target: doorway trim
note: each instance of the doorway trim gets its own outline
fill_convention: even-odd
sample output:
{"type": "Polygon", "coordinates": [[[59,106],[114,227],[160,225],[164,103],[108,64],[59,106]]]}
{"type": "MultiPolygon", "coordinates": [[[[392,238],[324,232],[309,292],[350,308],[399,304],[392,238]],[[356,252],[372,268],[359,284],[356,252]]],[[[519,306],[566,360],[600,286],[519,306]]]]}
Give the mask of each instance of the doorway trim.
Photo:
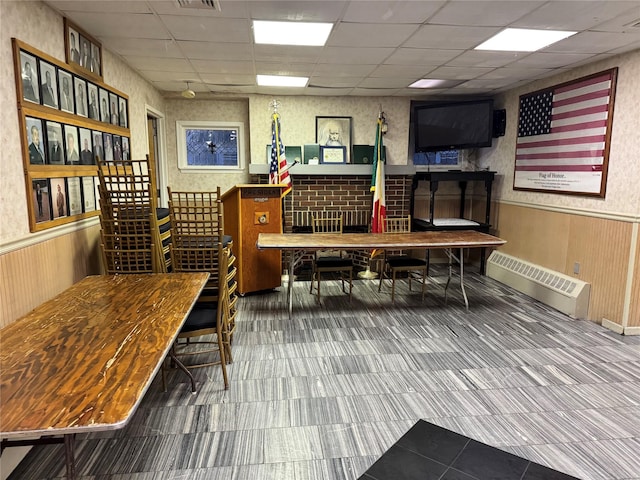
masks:
{"type": "MultiPolygon", "coordinates": [[[[157,184],[160,195],[158,206],[165,207],[168,205],[167,193],[168,175],[166,137],[166,122],[164,113],[145,103],[146,118],[152,117],[156,120],[157,126],[157,140],[156,163],[158,167],[156,174],[157,184]]],[[[145,128],[146,138],[149,139],[148,123],[145,119],[145,128]]]]}

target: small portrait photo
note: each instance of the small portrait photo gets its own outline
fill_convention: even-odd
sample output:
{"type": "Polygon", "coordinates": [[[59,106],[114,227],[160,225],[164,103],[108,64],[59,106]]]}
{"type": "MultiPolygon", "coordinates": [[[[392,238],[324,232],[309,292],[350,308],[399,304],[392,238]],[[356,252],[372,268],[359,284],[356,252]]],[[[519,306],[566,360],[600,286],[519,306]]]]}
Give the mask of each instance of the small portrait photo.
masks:
{"type": "Polygon", "coordinates": [[[82,177],[82,192],[83,198],[84,212],[90,212],[96,209],[95,201],[95,197],[94,180],[92,176],[82,177]]]}
{"type": "Polygon", "coordinates": [[[99,89],[100,111],[100,120],[105,123],[110,123],[109,97],[108,91],[102,88],[99,89]]]}
{"type": "Polygon", "coordinates": [[[98,93],[98,88],[95,84],[88,82],[87,86],[88,92],[88,118],[95,120],[100,120],[99,104],[98,93]]]}
{"type": "Polygon", "coordinates": [[[50,181],[52,206],[53,214],[53,219],[67,216],[67,198],[65,182],[65,178],[51,178],[50,181]]]}
{"type": "Polygon", "coordinates": [[[97,159],[104,160],[104,154],[103,141],[102,132],[96,131],[92,131],[93,141],[93,147],[94,159],[97,163],[97,159]]]}
{"type": "Polygon", "coordinates": [[[54,108],[58,109],[58,97],[57,78],[55,66],[39,59],[40,69],[41,88],[42,100],[42,104],[54,108]]]}
{"type": "Polygon", "coordinates": [[[125,160],[130,160],[130,155],[129,138],[123,136],[122,139],[122,159],[125,160]]]}
{"type": "Polygon", "coordinates": [[[93,177],[94,181],[95,202],[96,211],[97,210],[101,210],[100,201],[100,183],[99,179],[97,176],[93,177]]]}
{"type": "Polygon", "coordinates": [[[59,69],[58,72],[58,80],[60,92],[59,98],[61,110],[71,113],[75,113],[75,104],[73,92],[73,83],[72,76],[69,72],[59,69]]]}
{"type": "Polygon", "coordinates": [[[91,132],[89,129],[83,128],[79,128],[80,152],[80,165],[95,165],[95,160],[92,147],[91,132]]]}
{"type": "Polygon", "coordinates": [[[118,97],[116,94],[109,92],[109,96],[111,119],[110,123],[114,125],[119,125],[118,110],[118,97]]]}
{"type": "Polygon", "coordinates": [[[38,85],[38,77],[36,59],[35,57],[23,51],[20,51],[21,76],[22,84],[22,93],[23,99],[36,103],[40,103],[40,99],[38,85]]]}
{"type": "Polygon", "coordinates": [[[69,125],[64,125],[65,146],[66,152],[66,165],[79,165],[80,161],[79,152],[79,146],[78,127],[69,125]]]}
{"type": "Polygon", "coordinates": [[[118,97],[119,107],[119,126],[127,128],[128,126],[128,120],[127,103],[126,99],[122,98],[123,97],[118,97]]]}
{"type": "Polygon", "coordinates": [[[87,101],[87,86],[86,81],[78,77],[74,76],[74,86],[76,105],[76,114],[80,116],[87,117],[88,106],[87,101]]]}
{"type": "Polygon", "coordinates": [[[90,70],[95,73],[101,76],[102,75],[101,68],[101,49],[95,44],[91,42],[91,61],[90,70]]]}
{"type": "Polygon", "coordinates": [[[113,135],[112,139],[113,143],[113,150],[114,160],[122,160],[121,136],[117,135],[113,135]]]}
{"type": "Polygon", "coordinates": [[[320,146],[337,147],[344,146],[346,151],[345,163],[351,163],[350,159],[351,145],[351,117],[328,117],[316,116],[316,141],[320,146]]]}
{"type": "Polygon", "coordinates": [[[81,177],[69,177],[66,179],[67,187],[67,195],[68,215],[70,216],[82,214],[83,206],[81,190],[81,177]]]}
{"type": "Polygon", "coordinates": [[[91,57],[91,52],[90,43],[88,39],[81,35],[79,37],[79,65],[84,68],[90,69],[91,57]]]}
{"type": "Polygon", "coordinates": [[[37,223],[48,221],[52,220],[50,198],[49,183],[47,179],[33,179],[32,181],[33,201],[35,218],[37,223]]]}
{"type": "Polygon", "coordinates": [[[76,30],[70,27],[68,29],[69,53],[68,61],[73,63],[80,64],[80,57],[79,44],[80,36],[76,30]]]}
{"type": "Polygon", "coordinates": [[[25,117],[26,124],[26,128],[29,156],[29,163],[32,165],[44,165],[46,162],[46,150],[44,146],[43,128],[42,130],[43,121],[40,119],[29,117],[25,117]]]}
{"type": "Polygon", "coordinates": [[[63,165],[65,157],[63,143],[62,125],[60,123],[51,121],[46,121],[47,140],[48,154],[49,154],[48,163],[54,165],[63,165]]]}
{"type": "Polygon", "coordinates": [[[108,133],[103,133],[104,161],[114,161],[113,142],[112,135],[108,133]]]}

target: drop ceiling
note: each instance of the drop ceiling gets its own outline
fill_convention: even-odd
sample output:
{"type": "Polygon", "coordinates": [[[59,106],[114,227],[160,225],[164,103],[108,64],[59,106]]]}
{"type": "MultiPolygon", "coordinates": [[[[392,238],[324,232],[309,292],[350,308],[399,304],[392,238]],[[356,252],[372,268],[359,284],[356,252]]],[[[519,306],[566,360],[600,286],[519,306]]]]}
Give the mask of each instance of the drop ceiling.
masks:
{"type": "Polygon", "coordinates": [[[47,4],[85,30],[168,97],[178,95],[187,85],[200,94],[209,93],[354,96],[409,96],[416,98],[459,95],[468,96],[490,95],[572,68],[640,48],[640,1],[457,1],[364,1],[288,1],[180,0],[181,7],[177,0],[115,1],[46,0],[47,4]],[[253,44],[252,19],[335,23],[325,47],[297,47],[253,44]],[[506,27],[575,30],[577,34],[535,53],[474,51],[474,47],[506,27]],[[310,79],[306,88],[257,87],[255,74],[306,76],[310,79]],[[447,87],[434,90],[415,90],[407,86],[422,77],[449,80],[447,87]]]}

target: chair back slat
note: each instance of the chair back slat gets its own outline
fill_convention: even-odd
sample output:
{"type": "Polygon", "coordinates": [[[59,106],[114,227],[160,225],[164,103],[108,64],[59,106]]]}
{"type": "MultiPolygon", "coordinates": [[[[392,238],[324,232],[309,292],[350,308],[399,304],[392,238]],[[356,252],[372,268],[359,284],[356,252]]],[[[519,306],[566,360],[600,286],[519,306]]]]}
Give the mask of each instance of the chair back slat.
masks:
{"type": "Polygon", "coordinates": [[[411,231],[411,215],[400,217],[389,217],[385,218],[385,233],[406,233],[411,231]]]}
{"type": "Polygon", "coordinates": [[[343,233],[343,218],[341,212],[327,212],[326,214],[318,215],[314,215],[312,219],[312,225],[313,233],[343,233]]]}

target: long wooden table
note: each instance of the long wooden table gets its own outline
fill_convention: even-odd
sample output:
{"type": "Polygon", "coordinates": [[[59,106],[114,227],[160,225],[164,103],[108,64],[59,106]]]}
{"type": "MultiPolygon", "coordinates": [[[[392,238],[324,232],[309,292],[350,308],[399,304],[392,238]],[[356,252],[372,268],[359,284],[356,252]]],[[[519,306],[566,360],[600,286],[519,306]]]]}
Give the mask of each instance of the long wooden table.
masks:
{"type": "Polygon", "coordinates": [[[324,233],[308,234],[286,234],[264,233],[259,234],[257,242],[257,249],[279,249],[289,252],[289,265],[288,298],[289,316],[292,312],[293,298],[294,268],[305,252],[321,250],[363,250],[374,249],[395,250],[418,249],[444,249],[449,251],[449,280],[445,288],[445,293],[451,279],[452,261],[457,260],[460,267],[460,283],[463,296],[467,310],[469,305],[464,286],[464,266],[463,257],[464,249],[475,248],[497,247],[506,243],[503,239],[481,232],[469,230],[462,231],[439,231],[400,233],[353,233],[331,234],[324,233]],[[459,257],[454,256],[453,249],[459,250],[459,257]]]}
{"type": "MultiPolygon", "coordinates": [[[[209,273],[175,274],[88,276],[87,277],[0,331],[2,346],[0,353],[0,436],[3,450],[6,446],[65,442],[67,478],[75,479],[74,442],[77,433],[117,429],[124,427],[136,409],[167,355],[172,355],[171,346],[209,277],[209,273]],[[37,440],[27,440],[27,437],[46,436],[37,440]]],[[[192,392],[195,388],[193,378],[180,362],[176,363],[192,378],[192,392]]]]}

